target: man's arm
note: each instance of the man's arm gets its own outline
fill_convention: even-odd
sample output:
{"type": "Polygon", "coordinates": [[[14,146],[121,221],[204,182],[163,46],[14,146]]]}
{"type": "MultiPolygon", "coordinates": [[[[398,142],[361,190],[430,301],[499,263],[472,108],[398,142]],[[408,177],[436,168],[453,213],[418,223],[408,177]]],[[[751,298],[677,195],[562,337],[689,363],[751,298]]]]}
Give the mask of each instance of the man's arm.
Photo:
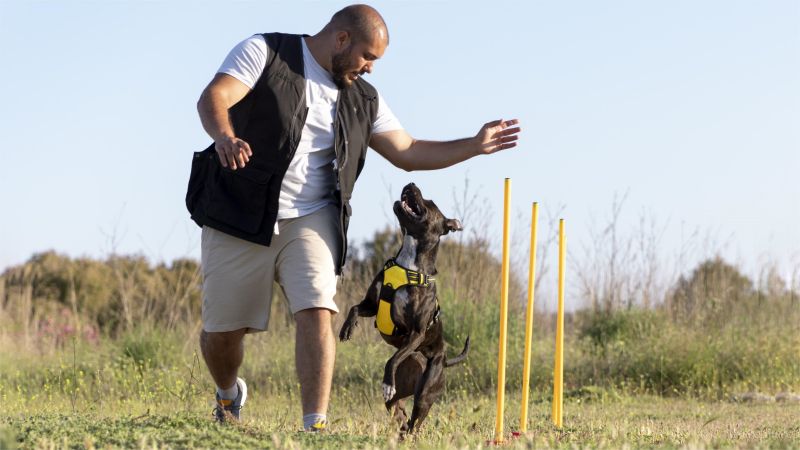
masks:
{"type": "Polygon", "coordinates": [[[448,167],[478,155],[491,153],[515,147],[521,128],[517,126],[518,120],[498,120],[485,124],[475,137],[449,141],[433,141],[417,140],[412,137],[404,130],[398,130],[375,134],[371,137],[370,146],[395,166],[407,171],[420,170],[430,170],[448,167]]]}
{"type": "Polygon", "coordinates": [[[236,137],[228,115],[228,109],[237,103],[249,93],[250,88],[246,85],[232,76],[218,72],[204,90],[197,104],[198,112],[204,129],[212,138],[221,163],[224,167],[229,167],[234,170],[244,167],[252,153],[248,143],[236,137]]]}

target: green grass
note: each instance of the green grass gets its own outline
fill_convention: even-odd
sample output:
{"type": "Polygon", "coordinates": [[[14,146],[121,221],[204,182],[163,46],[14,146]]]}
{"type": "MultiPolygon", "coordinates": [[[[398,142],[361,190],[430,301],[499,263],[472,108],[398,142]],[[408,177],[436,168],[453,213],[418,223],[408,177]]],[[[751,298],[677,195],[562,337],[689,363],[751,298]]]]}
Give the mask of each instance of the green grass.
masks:
{"type": "MultiPolygon", "coordinates": [[[[248,380],[250,395],[242,425],[220,427],[211,421],[213,385],[198,354],[195,330],[168,332],[146,327],[95,343],[75,339],[53,347],[0,345],[0,448],[32,448],[393,448],[478,448],[494,437],[496,359],[489,331],[473,328],[449,330],[450,355],[457,353],[465,332],[473,336],[473,348],[466,363],[447,370],[448,389],[418,434],[406,442],[397,442],[398,424],[392,423],[381,402],[380,391],[381,368],[393,349],[379,341],[366,321],[351,342],[339,344],[330,411],[331,432],[323,435],[299,434],[301,411],[291,345],[284,345],[293,332],[276,321],[276,330],[247,337],[245,362],[240,374],[248,380]]],[[[724,447],[800,448],[800,403],[737,404],[730,401],[734,393],[755,390],[771,394],[796,390],[799,373],[797,336],[747,340],[747,330],[729,339],[698,339],[658,323],[632,331],[605,333],[601,343],[573,337],[566,346],[564,430],[554,429],[549,419],[553,343],[541,336],[534,344],[529,435],[508,444],[513,448],[724,447]],[[659,387],[661,372],[686,387],[679,390],[664,390],[659,387]]],[[[518,428],[521,351],[510,352],[507,373],[506,430],[518,428]]],[[[512,326],[509,349],[520,349],[518,331],[512,326]]]]}
{"type": "MultiPolygon", "coordinates": [[[[480,448],[494,436],[498,320],[495,279],[487,276],[490,260],[468,275],[454,268],[460,258],[454,258],[442,268],[440,298],[449,356],[459,352],[467,335],[471,336],[471,349],[466,363],[447,370],[447,390],[420,432],[404,443],[397,440],[398,425],[391,422],[381,402],[380,386],[384,363],[394,351],[376,335],[370,320],[362,320],[351,342],[338,344],[329,434],[300,434],[299,388],[294,368],[294,327],[283,302],[274,302],[269,332],[246,337],[246,358],[239,373],[249,382],[250,396],[242,425],[220,427],[210,420],[214,386],[198,354],[199,312],[196,267],[147,269],[132,285],[139,289],[128,306],[141,306],[132,317],[120,316],[119,294],[99,301],[96,312],[84,296],[85,286],[107,287],[98,264],[85,278],[73,279],[65,269],[60,277],[31,277],[35,270],[22,270],[0,284],[0,299],[5,298],[0,314],[0,449],[14,448],[480,448]],[[449,280],[446,273],[464,275],[449,280]]],[[[722,297],[695,291],[710,284],[699,279],[694,289],[689,281],[677,301],[650,309],[617,309],[609,312],[584,310],[566,316],[565,355],[565,428],[557,431],[549,422],[553,358],[553,314],[535,315],[531,376],[533,387],[529,435],[509,443],[510,448],[704,448],[737,447],[800,448],[800,403],[733,404],[735,394],[800,392],[800,311],[794,291],[765,295],[748,287],[720,304],[722,297]]],[[[508,327],[506,430],[515,429],[518,419],[524,333],[521,304],[511,302],[508,327]]],[[[344,282],[339,305],[344,310],[358,299],[366,282],[344,282]]],[[[132,258],[130,275],[148,268],[132,258]]],[[[340,313],[333,327],[337,331],[343,318],[340,313]]]]}
{"type": "MultiPolygon", "coordinates": [[[[206,395],[198,395],[188,410],[173,403],[147,404],[139,401],[122,410],[81,404],[73,413],[65,402],[49,405],[31,404],[1,418],[0,447],[18,442],[24,448],[392,448],[480,448],[493,438],[495,405],[492,396],[466,396],[450,395],[433,408],[431,416],[419,433],[403,442],[398,442],[397,428],[381,405],[378,390],[358,394],[338,390],[333,397],[330,432],[318,435],[299,432],[299,413],[296,399],[289,395],[254,395],[244,411],[245,419],[239,425],[218,425],[212,422],[206,395]]],[[[646,396],[608,398],[601,402],[569,400],[565,403],[564,429],[558,430],[549,423],[549,403],[538,397],[531,406],[528,435],[516,440],[506,437],[510,448],[548,448],[691,447],[704,448],[737,447],[791,448],[800,446],[800,405],[771,403],[745,405],[726,402],[711,402],[646,396]]],[[[518,429],[518,396],[509,395],[506,406],[506,431],[518,429]]]]}
{"type": "MultiPolygon", "coordinates": [[[[399,443],[397,427],[383,407],[380,395],[380,372],[391,351],[385,344],[364,338],[356,343],[339,344],[330,412],[330,433],[319,435],[300,433],[299,389],[294,372],[291,347],[277,345],[281,335],[264,334],[248,339],[246,363],[241,374],[248,380],[250,395],[241,425],[221,426],[211,421],[213,387],[203,365],[194,352],[195,343],[180,339],[182,334],[140,332],[95,346],[76,342],[48,351],[0,351],[0,397],[3,407],[0,417],[0,449],[11,448],[286,448],[480,448],[493,437],[495,422],[495,391],[481,381],[496,360],[477,352],[465,364],[448,369],[448,389],[416,436],[399,443]]],[[[780,448],[800,447],[800,404],[776,403],[741,404],[704,397],[662,397],[639,393],[635,388],[624,390],[611,386],[567,386],[564,427],[561,431],[550,425],[549,379],[542,375],[541,380],[534,377],[528,436],[509,442],[509,448],[585,448],[654,447],[677,448],[761,447],[780,448]]],[[[518,373],[510,370],[505,419],[506,431],[518,429],[519,411],[518,373]]]]}

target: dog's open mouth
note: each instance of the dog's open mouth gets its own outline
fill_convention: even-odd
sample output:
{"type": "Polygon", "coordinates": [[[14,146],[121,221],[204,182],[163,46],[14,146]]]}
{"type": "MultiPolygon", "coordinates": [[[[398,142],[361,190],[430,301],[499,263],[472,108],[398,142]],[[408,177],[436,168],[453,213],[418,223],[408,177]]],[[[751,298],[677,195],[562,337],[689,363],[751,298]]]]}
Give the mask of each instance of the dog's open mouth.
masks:
{"type": "Polygon", "coordinates": [[[422,208],[419,205],[415,196],[407,190],[404,190],[401,196],[400,206],[406,213],[409,217],[418,220],[422,218],[423,214],[422,208]]]}

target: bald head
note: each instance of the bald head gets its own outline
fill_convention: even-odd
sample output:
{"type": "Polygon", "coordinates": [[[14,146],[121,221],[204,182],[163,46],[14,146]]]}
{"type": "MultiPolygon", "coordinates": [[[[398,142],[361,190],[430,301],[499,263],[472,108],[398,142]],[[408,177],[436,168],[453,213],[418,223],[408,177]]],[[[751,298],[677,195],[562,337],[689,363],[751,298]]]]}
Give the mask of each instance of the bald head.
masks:
{"type": "Polygon", "coordinates": [[[389,37],[386,25],[380,14],[373,8],[367,5],[358,4],[349,6],[335,13],[328,24],[316,35],[307,37],[305,41],[311,53],[319,64],[333,76],[333,80],[339,88],[345,88],[351,85],[362,75],[372,72],[373,65],[384,53],[388,45],[389,37]]]}
{"type": "Polygon", "coordinates": [[[330,21],[325,27],[324,31],[333,32],[345,31],[349,33],[354,40],[364,42],[372,42],[387,45],[389,40],[388,30],[384,21],[378,11],[367,5],[358,4],[348,6],[337,12],[333,15],[330,21]]]}

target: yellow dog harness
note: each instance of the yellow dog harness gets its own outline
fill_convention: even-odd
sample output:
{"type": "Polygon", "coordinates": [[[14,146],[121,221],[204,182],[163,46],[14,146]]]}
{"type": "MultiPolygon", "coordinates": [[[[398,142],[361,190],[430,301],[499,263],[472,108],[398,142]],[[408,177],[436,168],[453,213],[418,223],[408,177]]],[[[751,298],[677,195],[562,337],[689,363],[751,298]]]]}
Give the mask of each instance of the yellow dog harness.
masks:
{"type": "MultiPolygon", "coordinates": [[[[397,329],[392,318],[391,308],[397,290],[407,285],[427,287],[434,283],[435,278],[426,274],[406,268],[398,264],[393,257],[385,263],[383,271],[383,283],[380,292],[378,310],[376,317],[375,324],[381,334],[389,336],[395,335],[397,329]]],[[[438,319],[439,312],[439,308],[437,303],[435,315],[429,327],[438,319]]]]}

